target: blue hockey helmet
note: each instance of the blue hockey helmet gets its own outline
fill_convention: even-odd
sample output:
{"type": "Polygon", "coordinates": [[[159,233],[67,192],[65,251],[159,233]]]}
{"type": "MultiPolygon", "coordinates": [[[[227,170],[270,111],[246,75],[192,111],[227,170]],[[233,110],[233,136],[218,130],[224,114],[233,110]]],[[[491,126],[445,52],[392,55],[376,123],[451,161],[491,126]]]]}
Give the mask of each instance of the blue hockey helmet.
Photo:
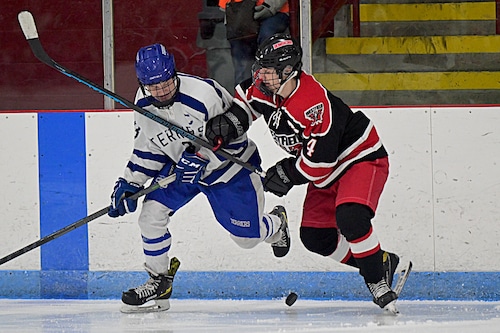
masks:
{"type": "Polygon", "coordinates": [[[158,43],[143,47],[137,52],[135,64],[136,74],[140,83],[144,85],[151,85],[166,81],[176,75],[174,56],[168,52],[162,44],[158,43]]]}

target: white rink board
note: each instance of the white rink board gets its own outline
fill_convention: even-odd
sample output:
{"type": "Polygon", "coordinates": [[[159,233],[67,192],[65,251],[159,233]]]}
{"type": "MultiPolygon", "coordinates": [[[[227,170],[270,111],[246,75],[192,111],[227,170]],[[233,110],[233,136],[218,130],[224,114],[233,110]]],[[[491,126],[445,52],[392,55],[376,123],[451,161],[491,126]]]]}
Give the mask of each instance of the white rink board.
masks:
{"type": "Polygon", "coordinates": [[[498,219],[500,215],[500,158],[498,154],[500,150],[500,114],[498,108],[469,108],[458,111],[447,109],[432,109],[433,157],[434,217],[436,269],[440,271],[469,271],[471,266],[476,271],[500,271],[499,261],[500,255],[500,229],[498,219]]]}
{"type": "MultiPolygon", "coordinates": [[[[394,251],[413,262],[415,271],[454,271],[463,272],[498,271],[500,229],[496,220],[500,206],[498,198],[499,177],[496,153],[500,138],[495,130],[499,122],[500,108],[369,108],[364,110],[373,120],[390,155],[390,177],[381,199],[374,226],[384,248],[394,251]]],[[[344,271],[349,269],[305,250],[298,236],[305,185],[293,189],[285,199],[266,194],[269,211],[275,204],[284,204],[288,210],[293,241],[290,254],[284,259],[274,259],[269,244],[262,244],[251,250],[244,250],[235,245],[215,220],[206,199],[202,195],[175,214],[169,227],[174,239],[170,254],[182,259],[182,269],[186,271],[344,271]]],[[[0,232],[1,255],[5,255],[39,239],[39,219],[37,121],[36,113],[4,114],[0,115],[0,152],[3,156],[0,167],[3,176],[0,206],[2,213],[0,232]]],[[[87,195],[88,213],[92,213],[108,205],[114,183],[121,174],[132,151],[133,131],[133,112],[86,112],[87,195]]],[[[139,228],[136,223],[138,212],[118,219],[102,217],[88,224],[89,240],[89,271],[141,271],[143,262],[139,228]]],[[[259,144],[265,169],[285,156],[273,143],[263,122],[259,119],[252,128],[249,135],[259,144]]],[[[39,248],[1,266],[0,270],[40,270],[39,248]]]]}
{"type": "Polygon", "coordinates": [[[435,266],[432,201],[431,164],[431,138],[429,110],[421,108],[404,108],[399,109],[385,108],[363,110],[374,123],[389,155],[390,169],[389,178],[381,198],[374,222],[374,228],[384,249],[398,253],[404,258],[412,261],[417,270],[426,271],[434,271],[435,266]]]}
{"type": "MultiPolygon", "coordinates": [[[[37,128],[37,115],[33,113],[21,113],[17,114],[0,114],[0,174],[2,175],[0,195],[0,209],[1,213],[0,232],[0,246],[3,256],[15,251],[24,246],[40,238],[39,217],[38,153],[37,128]]],[[[8,262],[1,266],[1,269],[40,269],[40,250],[36,249],[31,252],[23,255],[14,262],[8,262]]]]}
{"type": "MultiPolygon", "coordinates": [[[[110,196],[116,180],[121,177],[133,150],[134,123],[134,114],[130,112],[96,113],[86,113],[86,131],[91,134],[86,136],[87,158],[87,191],[88,213],[97,211],[110,204],[110,196]]],[[[89,270],[100,271],[105,270],[128,270],[142,255],[142,246],[139,228],[137,224],[138,212],[114,219],[106,215],[88,224],[89,240],[89,270]]]]}

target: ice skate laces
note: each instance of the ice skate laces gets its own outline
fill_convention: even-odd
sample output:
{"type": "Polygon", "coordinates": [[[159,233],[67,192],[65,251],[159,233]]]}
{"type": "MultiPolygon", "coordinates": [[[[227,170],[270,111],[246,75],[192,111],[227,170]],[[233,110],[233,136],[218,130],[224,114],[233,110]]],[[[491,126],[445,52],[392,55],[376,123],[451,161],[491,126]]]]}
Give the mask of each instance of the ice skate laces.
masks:
{"type": "Polygon", "coordinates": [[[386,281],[384,279],[376,283],[367,283],[367,285],[370,291],[375,299],[378,300],[383,296],[391,291],[386,281]]]}
{"type": "Polygon", "coordinates": [[[281,222],[280,228],[281,234],[280,238],[275,242],[271,244],[274,247],[288,247],[289,245],[288,226],[285,208],[281,206],[276,206],[271,213],[272,214],[277,216],[280,218],[281,222]]]}
{"type": "Polygon", "coordinates": [[[282,225],[281,229],[280,227],[281,232],[281,236],[279,240],[276,242],[272,243],[272,246],[277,247],[287,247],[288,245],[288,241],[286,233],[286,225],[284,226],[282,225]]]}
{"type": "Polygon", "coordinates": [[[150,296],[156,294],[159,286],[160,284],[161,279],[160,277],[154,278],[156,277],[150,277],[144,284],[139,286],[134,289],[135,293],[141,298],[145,298],[150,296]]]}
{"type": "Polygon", "coordinates": [[[287,217],[285,208],[282,206],[276,206],[270,214],[278,216],[281,220],[281,224],[279,230],[281,234],[279,238],[276,242],[271,243],[275,257],[283,257],[289,252],[290,246],[290,237],[289,233],[287,217]]]}

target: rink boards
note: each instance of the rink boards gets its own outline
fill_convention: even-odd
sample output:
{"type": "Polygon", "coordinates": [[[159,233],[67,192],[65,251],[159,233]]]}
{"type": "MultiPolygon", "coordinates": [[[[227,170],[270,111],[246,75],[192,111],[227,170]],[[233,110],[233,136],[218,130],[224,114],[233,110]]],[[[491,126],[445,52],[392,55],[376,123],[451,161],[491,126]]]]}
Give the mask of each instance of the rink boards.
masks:
{"type": "MultiPolygon", "coordinates": [[[[363,109],[373,120],[390,155],[391,173],[374,222],[374,227],[384,248],[400,254],[403,260],[413,260],[415,270],[404,293],[406,299],[435,299],[500,300],[499,282],[500,230],[498,226],[500,175],[498,171],[498,158],[500,107],[386,107],[363,109]]],[[[0,113],[0,171],[3,176],[0,194],[2,221],[0,225],[0,256],[5,256],[108,205],[114,182],[121,175],[132,150],[133,116],[131,111],[66,111],[17,111],[0,113]]],[[[298,238],[302,202],[305,186],[293,189],[285,199],[267,195],[268,210],[277,203],[285,205],[288,211],[292,236],[292,248],[287,258],[275,259],[267,243],[248,251],[238,248],[216,222],[205,198],[199,197],[175,214],[169,227],[173,237],[171,255],[179,258],[182,263],[176,281],[175,295],[179,298],[278,298],[292,289],[309,298],[366,299],[367,291],[357,273],[330,260],[307,252],[298,238]]],[[[0,266],[0,298],[118,298],[121,291],[144,281],[140,235],[135,213],[118,219],[105,216],[0,266]]],[[[259,120],[251,129],[250,135],[260,147],[265,169],[285,155],[272,142],[264,124],[259,120]]]]}

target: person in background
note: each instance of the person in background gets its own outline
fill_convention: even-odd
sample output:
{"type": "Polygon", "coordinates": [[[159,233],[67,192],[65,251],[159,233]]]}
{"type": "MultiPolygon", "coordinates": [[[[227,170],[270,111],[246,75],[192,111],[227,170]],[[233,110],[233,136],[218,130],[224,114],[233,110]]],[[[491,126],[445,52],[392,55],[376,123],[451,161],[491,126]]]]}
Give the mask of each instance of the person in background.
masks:
{"type": "Polygon", "coordinates": [[[228,142],[234,139],[234,131],[227,131],[229,127],[243,124],[246,131],[256,118],[263,116],[276,143],[290,155],[267,170],[263,189],[283,197],[295,185],[308,184],[300,230],[300,237],[304,246],[310,251],[358,269],[377,305],[395,312],[395,302],[398,296],[392,289],[393,277],[400,258],[395,254],[382,250],[371,221],[375,215],[378,203],[389,173],[388,155],[371,120],[360,111],[354,112],[339,98],[333,95],[311,75],[302,71],[302,49],[296,40],[287,34],[275,34],[262,43],[257,52],[252,72],[252,78],[244,81],[236,87],[233,104],[227,112],[240,115],[237,120],[219,115],[207,122],[207,131],[209,140],[228,142]],[[223,119],[232,121],[221,126],[223,119]]]}
{"type": "MultiPolygon", "coordinates": [[[[180,263],[173,258],[169,263],[169,252],[172,241],[168,226],[174,213],[202,192],[207,197],[216,219],[229,233],[232,240],[242,248],[249,249],[262,242],[270,243],[276,257],[284,257],[291,246],[286,212],[283,206],[277,206],[268,214],[264,212],[265,200],[261,176],[217,155],[211,150],[197,144],[141,114],[135,112],[135,135],[133,152],[122,176],[115,183],[108,215],[114,218],[136,210],[138,201],[127,198],[142,189],[148,180],[159,180],[175,173],[175,181],[146,195],[138,220],[140,226],[146,270],[151,277],[143,284],[124,292],[122,296],[123,312],[163,311],[168,309],[174,275],[180,263]],[[148,301],[155,301],[150,307],[148,301]]],[[[174,58],[163,45],[158,43],[141,48],[137,53],[135,65],[139,86],[135,99],[136,105],[205,140],[205,127],[208,120],[218,115],[237,119],[242,116],[226,112],[232,103],[232,97],[220,84],[210,79],[204,79],[176,71],[174,58]]],[[[260,169],[261,160],[256,146],[242,131],[231,134],[237,139],[230,141],[227,151],[242,161],[260,169]]]]}
{"type": "MultiPolygon", "coordinates": [[[[228,39],[230,44],[231,54],[234,68],[235,86],[251,76],[251,68],[253,64],[258,45],[271,36],[277,33],[282,33],[288,30],[290,21],[289,14],[289,5],[287,0],[255,0],[226,0],[219,0],[219,6],[222,10],[226,11],[227,5],[233,2],[250,1],[254,4],[249,8],[254,11],[251,17],[257,22],[259,27],[257,34],[250,37],[228,39]]],[[[227,11],[225,16],[229,15],[227,11]]]]}

